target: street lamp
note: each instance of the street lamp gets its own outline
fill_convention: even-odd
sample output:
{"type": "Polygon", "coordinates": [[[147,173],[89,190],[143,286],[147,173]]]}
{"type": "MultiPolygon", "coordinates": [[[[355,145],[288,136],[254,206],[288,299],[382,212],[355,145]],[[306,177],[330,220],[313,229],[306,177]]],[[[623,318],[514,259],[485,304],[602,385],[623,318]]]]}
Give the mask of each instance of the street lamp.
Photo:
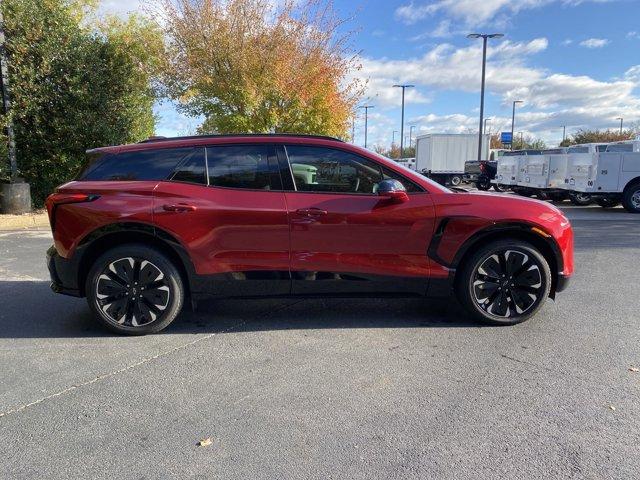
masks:
{"type": "Polygon", "coordinates": [[[618,117],[617,119],[616,117],[616,120],[620,120],[620,135],[622,135],[623,131],[623,119],[622,117],[618,117]]]}
{"type": "Polygon", "coordinates": [[[365,135],[364,148],[367,148],[368,125],[368,111],[370,108],[374,108],[374,105],[366,105],[358,107],[365,110],[365,135]]]}
{"type": "Polygon", "coordinates": [[[482,34],[474,33],[467,35],[467,38],[472,39],[476,39],[483,38],[483,44],[482,70],[481,91],[480,115],[479,126],[479,134],[478,157],[478,161],[482,160],[483,121],[484,109],[485,80],[487,44],[489,38],[501,38],[505,35],[499,33],[489,34],[482,34]]]}
{"type": "Polygon", "coordinates": [[[409,144],[409,148],[412,148],[413,131],[416,127],[415,125],[411,125],[410,127],[409,144]]]}
{"type": "Polygon", "coordinates": [[[416,85],[404,84],[396,84],[392,86],[395,88],[402,88],[402,107],[401,120],[400,143],[400,159],[403,155],[404,139],[404,118],[405,96],[405,92],[406,88],[412,88],[416,85]]]}
{"type": "Polygon", "coordinates": [[[562,142],[564,142],[566,138],[566,126],[563,126],[563,133],[562,142]]]}
{"type": "Polygon", "coordinates": [[[392,137],[392,147],[395,143],[395,136],[397,132],[398,134],[398,131],[397,130],[393,130],[392,137]]]}
{"type": "Polygon", "coordinates": [[[487,122],[493,120],[490,118],[486,118],[484,121],[484,132],[488,131],[487,130],[487,122]]]}
{"type": "Polygon", "coordinates": [[[512,120],[511,131],[511,150],[513,150],[514,138],[514,134],[515,116],[515,112],[516,104],[523,103],[523,101],[517,100],[513,102],[512,120]]]}

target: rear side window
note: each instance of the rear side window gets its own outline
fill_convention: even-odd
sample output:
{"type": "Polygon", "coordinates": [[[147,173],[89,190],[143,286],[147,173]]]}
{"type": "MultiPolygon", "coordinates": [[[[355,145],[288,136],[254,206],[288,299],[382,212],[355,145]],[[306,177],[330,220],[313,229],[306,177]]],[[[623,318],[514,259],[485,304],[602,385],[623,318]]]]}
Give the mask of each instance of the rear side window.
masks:
{"type": "Polygon", "coordinates": [[[127,181],[162,180],[168,178],[179,163],[187,156],[193,152],[194,148],[181,148],[177,149],[164,149],[146,150],[134,152],[127,152],[114,155],[107,155],[95,162],[84,171],[79,180],[88,181],[127,181]]]}
{"type": "Polygon", "coordinates": [[[175,181],[206,185],[207,184],[204,148],[197,148],[184,158],[182,162],[177,166],[174,173],[171,178],[172,181],[175,181]]]}
{"type": "Polygon", "coordinates": [[[263,190],[280,189],[279,182],[279,174],[274,158],[269,159],[272,148],[268,145],[228,145],[224,146],[207,147],[207,158],[209,181],[209,186],[243,189],[263,190]]]}

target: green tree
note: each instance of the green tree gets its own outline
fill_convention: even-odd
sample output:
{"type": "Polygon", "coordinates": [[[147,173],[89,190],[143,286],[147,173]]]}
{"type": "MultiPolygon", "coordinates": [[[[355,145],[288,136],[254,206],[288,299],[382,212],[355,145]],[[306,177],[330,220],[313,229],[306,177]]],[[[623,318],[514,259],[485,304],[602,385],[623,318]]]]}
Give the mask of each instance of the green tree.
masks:
{"type": "MultiPolygon", "coordinates": [[[[96,2],[83,0],[6,0],[2,3],[7,39],[7,53],[9,57],[12,104],[10,115],[15,128],[19,172],[32,186],[34,204],[39,206],[56,185],[72,179],[84,160],[85,150],[93,147],[137,141],[152,135],[154,128],[153,106],[156,96],[152,80],[159,66],[157,56],[162,50],[162,36],[155,26],[137,17],[124,21],[112,19],[98,24],[91,15],[96,2]]],[[[1,174],[6,175],[6,166],[1,174]]]]}
{"type": "Polygon", "coordinates": [[[619,130],[597,130],[581,129],[564,140],[561,144],[561,146],[569,146],[578,144],[593,143],[607,143],[633,139],[639,131],[632,127],[631,129],[623,130],[621,134],[619,130]]]}
{"type": "Polygon", "coordinates": [[[206,119],[200,129],[201,133],[223,133],[282,132],[324,134],[348,138],[349,125],[359,93],[358,83],[350,78],[355,56],[346,48],[347,37],[339,34],[344,22],[339,19],[328,0],[314,0],[271,2],[262,0],[163,0],[158,24],[164,27],[168,43],[165,82],[168,96],[177,101],[182,111],[191,116],[202,116],[206,119]]]}

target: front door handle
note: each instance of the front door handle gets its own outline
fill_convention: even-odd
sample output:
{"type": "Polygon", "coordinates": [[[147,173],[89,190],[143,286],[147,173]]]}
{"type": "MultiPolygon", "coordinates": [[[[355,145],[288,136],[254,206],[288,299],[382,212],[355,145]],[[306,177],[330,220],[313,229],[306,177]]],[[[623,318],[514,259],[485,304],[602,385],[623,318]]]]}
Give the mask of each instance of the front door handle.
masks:
{"type": "Polygon", "coordinates": [[[197,210],[197,207],[192,205],[182,204],[173,204],[169,205],[167,204],[162,206],[165,211],[174,212],[192,212],[197,210]]]}
{"type": "Polygon", "coordinates": [[[302,216],[311,217],[327,215],[329,213],[325,210],[324,210],[316,208],[310,208],[306,209],[299,209],[295,212],[302,216]]]}

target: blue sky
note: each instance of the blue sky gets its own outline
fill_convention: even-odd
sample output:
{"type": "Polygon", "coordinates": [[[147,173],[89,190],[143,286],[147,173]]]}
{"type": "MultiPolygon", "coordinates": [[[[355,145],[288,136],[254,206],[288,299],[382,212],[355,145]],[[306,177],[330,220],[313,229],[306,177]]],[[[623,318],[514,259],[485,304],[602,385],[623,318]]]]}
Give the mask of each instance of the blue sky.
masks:
{"type": "MultiPolygon", "coordinates": [[[[360,52],[361,69],[356,75],[368,84],[364,101],[375,105],[369,116],[369,143],[390,144],[393,130],[400,130],[400,91],[391,87],[394,83],[411,83],[417,86],[407,94],[405,131],[414,124],[418,132],[477,132],[478,121],[481,55],[481,40],[467,40],[468,32],[504,32],[504,39],[491,41],[488,58],[487,77],[486,116],[490,117],[489,128],[493,131],[510,130],[512,100],[524,100],[516,116],[516,131],[545,139],[550,146],[556,144],[562,139],[562,126],[566,124],[568,134],[579,128],[614,128],[620,123],[615,117],[623,117],[626,124],[640,123],[640,0],[333,0],[341,14],[354,17],[348,27],[357,31],[353,38],[353,47],[360,52]]],[[[167,135],[191,133],[198,126],[198,120],[181,117],[170,104],[157,107],[159,117],[158,134],[167,135]]],[[[139,8],[140,0],[103,0],[102,7],[105,11],[121,13],[139,8]]],[[[357,120],[356,143],[363,144],[363,119],[361,115],[357,120]]]]}

